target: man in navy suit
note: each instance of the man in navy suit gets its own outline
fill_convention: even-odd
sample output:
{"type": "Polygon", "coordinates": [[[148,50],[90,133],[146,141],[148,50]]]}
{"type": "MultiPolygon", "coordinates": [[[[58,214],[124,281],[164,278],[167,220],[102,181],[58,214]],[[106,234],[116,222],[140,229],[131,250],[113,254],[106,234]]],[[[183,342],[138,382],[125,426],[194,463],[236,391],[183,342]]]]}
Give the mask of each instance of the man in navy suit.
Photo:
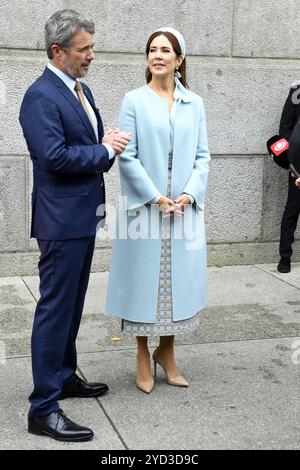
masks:
{"type": "Polygon", "coordinates": [[[35,434],[44,434],[61,441],[84,441],[93,438],[93,431],[70,421],[59,407],[57,400],[69,397],[97,397],[108,391],[108,385],[99,383],[86,383],[76,375],[77,360],[75,343],[80,323],[89,276],[95,241],[96,227],[104,217],[105,190],[102,172],[108,172],[114,161],[115,155],[122,153],[130,139],[130,135],[115,128],[104,134],[102,121],[89,88],[77,80],[87,74],[92,61],[95,57],[93,52],[95,24],[72,10],[63,10],[57,12],[48,19],[45,29],[46,50],[50,61],[41,77],[27,90],[21,106],[20,121],[33,165],[32,221],[31,236],[37,238],[40,251],[39,271],[40,279],[40,298],[36,309],[32,335],[32,362],[34,389],[29,398],[31,404],[28,420],[28,431],[35,434]]]}

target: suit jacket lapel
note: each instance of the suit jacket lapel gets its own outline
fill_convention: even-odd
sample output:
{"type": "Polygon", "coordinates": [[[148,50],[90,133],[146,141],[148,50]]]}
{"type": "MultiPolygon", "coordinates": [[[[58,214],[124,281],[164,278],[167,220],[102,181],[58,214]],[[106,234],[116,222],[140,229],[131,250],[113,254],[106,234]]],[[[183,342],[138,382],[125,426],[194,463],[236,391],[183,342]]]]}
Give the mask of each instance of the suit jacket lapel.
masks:
{"type": "Polygon", "coordinates": [[[93,138],[96,144],[96,139],[95,135],[94,130],[86,113],[79,101],[66,85],[64,83],[64,87],[61,88],[61,91],[64,96],[69,102],[73,107],[82,120],[87,130],[93,138]]]}
{"type": "Polygon", "coordinates": [[[79,101],[72,92],[60,78],[47,67],[46,67],[44,71],[44,75],[55,85],[60,88],[62,94],[69,102],[73,107],[82,120],[87,130],[93,139],[95,143],[97,143],[95,134],[94,130],[86,113],[79,101]]]}

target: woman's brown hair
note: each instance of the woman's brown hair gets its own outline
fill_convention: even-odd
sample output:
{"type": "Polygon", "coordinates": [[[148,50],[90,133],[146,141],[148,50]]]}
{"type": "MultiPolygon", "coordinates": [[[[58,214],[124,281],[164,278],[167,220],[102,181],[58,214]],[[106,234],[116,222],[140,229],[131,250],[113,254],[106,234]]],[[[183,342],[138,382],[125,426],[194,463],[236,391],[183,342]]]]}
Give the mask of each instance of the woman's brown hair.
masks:
{"type": "MultiPolygon", "coordinates": [[[[172,46],[174,51],[178,57],[182,55],[181,47],[176,37],[172,33],[168,32],[155,31],[149,38],[146,47],[146,52],[147,58],[150,50],[150,46],[152,42],[157,36],[164,35],[168,39],[172,46]]],[[[181,75],[180,81],[185,88],[188,88],[186,77],[186,59],[184,58],[178,70],[181,75]]],[[[148,66],[145,73],[147,85],[152,79],[152,74],[148,66]]]]}

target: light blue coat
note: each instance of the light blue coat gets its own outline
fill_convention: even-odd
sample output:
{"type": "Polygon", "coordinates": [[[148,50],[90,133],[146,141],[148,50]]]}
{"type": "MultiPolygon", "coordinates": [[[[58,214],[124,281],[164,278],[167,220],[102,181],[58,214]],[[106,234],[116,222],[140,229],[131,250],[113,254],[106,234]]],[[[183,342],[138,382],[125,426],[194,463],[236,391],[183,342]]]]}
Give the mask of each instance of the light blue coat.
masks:
{"type": "MultiPolygon", "coordinates": [[[[122,192],[127,199],[119,208],[116,238],[113,242],[112,256],[105,313],[109,315],[117,316],[130,321],[152,323],[156,320],[161,248],[161,214],[158,234],[150,238],[150,231],[154,229],[153,217],[159,213],[156,205],[147,204],[159,194],[166,195],[168,179],[168,160],[170,132],[168,101],[160,97],[146,85],[125,94],[119,118],[119,128],[132,133],[132,140],[119,158],[119,164],[122,192]],[[138,238],[132,239],[132,228],[140,229],[142,235],[138,238]],[[138,225],[143,216],[142,227],[138,225]]],[[[196,203],[185,207],[189,209],[184,216],[171,219],[172,238],[171,243],[172,273],[173,317],[174,321],[190,318],[207,305],[207,278],[206,247],[203,209],[207,184],[210,157],[208,149],[205,114],[202,98],[194,93],[187,90],[178,81],[175,92],[179,99],[175,114],[171,187],[171,198],[175,199],[184,192],[192,195],[196,203]],[[185,225],[182,231],[183,220],[185,225]]]]}

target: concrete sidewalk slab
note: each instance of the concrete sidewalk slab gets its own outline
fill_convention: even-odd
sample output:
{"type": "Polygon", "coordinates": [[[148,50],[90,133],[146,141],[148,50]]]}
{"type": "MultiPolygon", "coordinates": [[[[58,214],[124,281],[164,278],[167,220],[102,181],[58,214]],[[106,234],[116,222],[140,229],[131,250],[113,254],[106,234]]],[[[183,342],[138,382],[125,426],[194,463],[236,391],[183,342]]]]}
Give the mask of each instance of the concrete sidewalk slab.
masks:
{"type": "MultiPolygon", "coordinates": [[[[208,269],[209,303],[209,307],[220,305],[220,306],[258,303],[265,305],[279,303],[286,299],[292,298],[300,303],[300,291],[293,286],[287,284],[280,278],[274,277],[273,274],[264,269],[265,264],[255,266],[235,266],[213,267],[208,269]]],[[[299,272],[300,277],[300,265],[299,272]]]]}
{"type": "Polygon", "coordinates": [[[111,418],[129,449],[295,449],[300,447],[299,402],[299,366],[292,364],[292,339],[273,339],[268,340],[180,346],[176,350],[177,360],[179,369],[192,384],[189,388],[174,387],[166,384],[163,371],[159,368],[159,375],[154,389],[149,396],[135,388],[135,352],[126,350],[82,355],[79,360],[80,366],[88,380],[100,379],[104,380],[109,379],[110,393],[100,399],[104,408],[111,418]]]}
{"type": "MultiPolygon", "coordinates": [[[[184,336],[177,338],[177,344],[184,344],[268,338],[279,336],[283,337],[300,335],[300,290],[267,272],[263,271],[262,267],[244,266],[236,266],[223,268],[209,268],[209,290],[210,306],[203,310],[200,324],[193,335],[184,336]]],[[[3,304],[1,308],[0,321],[2,328],[0,339],[5,342],[7,357],[30,355],[30,338],[35,306],[34,298],[38,300],[38,277],[25,277],[23,281],[19,278],[1,278],[0,290],[3,304]]],[[[78,339],[78,349],[80,353],[114,349],[123,349],[135,347],[135,340],[122,337],[119,319],[107,316],[103,314],[108,273],[96,273],[91,275],[84,312],[78,339]],[[121,341],[114,341],[113,337],[120,337],[121,341]]],[[[154,346],[158,342],[152,339],[150,344],[154,346]]]]}
{"type": "MultiPolygon", "coordinates": [[[[300,263],[292,266],[292,273],[288,275],[277,274],[275,265],[238,266],[209,269],[209,307],[203,311],[199,327],[193,334],[176,339],[176,352],[179,368],[193,384],[189,389],[167,386],[161,368],[155,388],[149,396],[138,390],[135,385],[135,363],[136,349],[135,340],[122,338],[119,319],[103,315],[108,273],[92,273],[78,339],[79,370],[89,380],[100,380],[110,385],[110,393],[98,399],[86,400],[74,399],[61,402],[62,407],[72,419],[93,428],[96,436],[92,442],[78,445],[59,443],[47,438],[32,436],[25,431],[28,406],[27,397],[31,390],[30,336],[36,301],[39,297],[37,277],[0,278],[0,347],[0,378],[0,401],[4,431],[0,439],[0,448],[7,449],[65,448],[118,449],[231,449],[299,449],[299,397],[300,325],[300,263]],[[113,336],[121,337],[121,341],[113,341],[113,336]]],[[[156,339],[149,341],[152,348],[158,343],[156,339]]]]}
{"type": "Polygon", "coordinates": [[[15,449],[23,450],[30,449],[43,450],[62,449],[106,449],[110,450],[115,449],[124,449],[124,446],[116,433],[107,417],[104,413],[96,399],[71,399],[60,401],[60,406],[71,419],[78,423],[92,428],[95,434],[94,440],[83,443],[67,443],[55,441],[44,436],[38,436],[27,433],[27,423],[28,403],[27,398],[31,392],[32,388],[31,369],[31,363],[30,358],[15,358],[13,359],[8,359],[5,365],[0,366],[0,386],[1,392],[0,397],[1,419],[0,449],[10,450],[15,449]]]}
{"type": "Polygon", "coordinates": [[[295,313],[293,307],[286,304],[276,305],[265,305],[253,303],[255,304],[241,304],[230,306],[208,308],[205,312],[205,321],[202,320],[192,336],[186,338],[178,339],[176,344],[197,343],[203,343],[229,341],[251,340],[277,337],[300,336],[300,317],[299,313],[295,313]]]}
{"type": "MultiPolygon", "coordinates": [[[[182,344],[267,338],[279,336],[283,337],[300,335],[300,316],[297,302],[300,302],[300,291],[265,272],[261,268],[250,266],[234,266],[218,268],[213,267],[208,269],[209,277],[209,307],[203,310],[200,325],[193,335],[178,337],[177,343],[182,344]]],[[[120,319],[103,315],[108,273],[92,273],[86,298],[83,317],[78,339],[78,351],[83,352],[105,350],[113,348],[120,349],[135,347],[135,340],[122,337],[120,326],[120,319]],[[114,336],[123,338],[119,341],[111,341],[114,336]]],[[[23,277],[23,280],[38,299],[38,277],[23,277]]],[[[155,345],[156,341],[152,340],[150,344],[155,345]]]]}
{"type": "MultiPolygon", "coordinates": [[[[260,264],[254,266],[258,268],[269,274],[283,281],[288,284],[300,289],[300,263],[291,263],[291,271],[288,273],[279,273],[277,270],[277,264],[260,264]]],[[[300,301],[299,304],[297,305],[300,305],[300,301]]]]}
{"type": "MultiPolygon", "coordinates": [[[[291,287],[298,287],[300,290],[300,262],[293,267],[293,272],[287,275],[280,275],[274,276],[274,265],[236,266],[212,267],[208,268],[208,277],[209,307],[213,306],[252,303],[272,303],[287,297],[292,293],[300,301],[300,292],[293,291],[291,287]],[[295,286],[284,285],[281,280],[287,281],[284,276],[292,276],[295,281],[295,286]]],[[[105,301],[108,278],[108,272],[103,273],[91,273],[89,285],[84,308],[85,313],[96,313],[104,312],[105,301]]],[[[39,297],[39,280],[38,276],[27,276],[22,278],[37,301],[39,297]]]]}

